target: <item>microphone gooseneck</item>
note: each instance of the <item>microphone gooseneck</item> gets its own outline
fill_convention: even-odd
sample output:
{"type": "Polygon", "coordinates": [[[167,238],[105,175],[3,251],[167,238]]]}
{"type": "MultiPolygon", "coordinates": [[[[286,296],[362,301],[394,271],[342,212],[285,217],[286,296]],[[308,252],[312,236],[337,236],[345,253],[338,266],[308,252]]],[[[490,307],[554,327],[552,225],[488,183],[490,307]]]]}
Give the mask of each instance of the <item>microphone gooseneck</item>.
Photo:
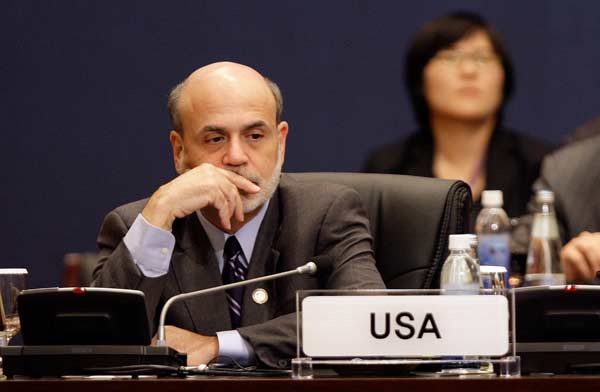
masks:
{"type": "MultiPolygon", "coordinates": [[[[157,346],[166,346],[165,327],[165,323],[166,315],[171,305],[175,302],[193,297],[209,294],[251,284],[280,278],[292,275],[301,274],[314,274],[317,270],[317,264],[311,261],[295,269],[279,273],[264,276],[256,278],[214,287],[176,295],[167,300],[160,314],[158,330],[158,337],[156,343],[157,346]]],[[[317,260],[321,257],[330,257],[328,256],[320,256],[314,259],[317,260]]]]}

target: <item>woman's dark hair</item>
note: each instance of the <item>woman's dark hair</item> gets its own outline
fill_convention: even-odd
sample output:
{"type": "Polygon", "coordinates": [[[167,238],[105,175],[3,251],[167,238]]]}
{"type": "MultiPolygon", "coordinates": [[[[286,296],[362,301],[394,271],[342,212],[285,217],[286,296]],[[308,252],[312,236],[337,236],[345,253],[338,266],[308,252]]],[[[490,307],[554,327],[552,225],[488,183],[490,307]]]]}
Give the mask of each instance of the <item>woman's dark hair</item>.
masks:
{"type": "Polygon", "coordinates": [[[429,129],[429,109],[423,93],[423,71],[427,64],[440,50],[448,48],[458,41],[477,31],[481,31],[487,34],[494,50],[501,62],[505,74],[505,78],[502,102],[498,112],[498,122],[501,121],[503,109],[514,88],[514,79],[512,61],[499,35],[490,27],[485,19],[479,15],[471,12],[457,11],[439,17],[424,25],[422,29],[417,32],[409,46],[406,57],[405,72],[405,81],[417,120],[422,129],[429,129]]]}

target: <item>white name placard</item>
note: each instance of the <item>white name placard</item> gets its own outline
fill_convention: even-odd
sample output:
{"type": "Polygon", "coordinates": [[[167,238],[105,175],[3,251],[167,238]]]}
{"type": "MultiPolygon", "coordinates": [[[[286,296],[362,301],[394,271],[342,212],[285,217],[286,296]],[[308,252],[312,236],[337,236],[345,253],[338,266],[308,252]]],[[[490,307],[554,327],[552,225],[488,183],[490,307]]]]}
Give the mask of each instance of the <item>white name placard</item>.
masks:
{"type": "Polygon", "coordinates": [[[362,357],[383,356],[406,357],[454,356],[500,356],[508,353],[509,341],[509,323],[508,302],[505,296],[498,295],[390,295],[386,296],[311,296],[302,300],[302,351],[309,357],[362,357]]]}

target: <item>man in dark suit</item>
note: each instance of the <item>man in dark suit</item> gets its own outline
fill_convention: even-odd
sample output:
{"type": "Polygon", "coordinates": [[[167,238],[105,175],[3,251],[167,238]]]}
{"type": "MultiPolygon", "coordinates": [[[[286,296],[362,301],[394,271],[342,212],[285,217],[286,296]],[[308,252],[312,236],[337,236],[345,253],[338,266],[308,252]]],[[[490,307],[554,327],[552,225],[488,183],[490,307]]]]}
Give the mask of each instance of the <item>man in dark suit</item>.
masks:
{"type": "Polygon", "coordinates": [[[281,93],[276,85],[249,67],[232,63],[215,63],[196,70],[170,93],[169,106],[173,127],[170,136],[175,167],[179,176],[158,188],[150,198],[119,207],[106,216],[98,238],[101,258],[94,274],[94,285],[142,290],[145,294],[150,318],[154,323],[164,302],[173,295],[296,268],[313,256],[327,254],[331,261],[318,267],[319,271],[315,276],[300,275],[263,284],[247,286],[243,292],[221,292],[176,304],[167,315],[167,344],[187,354],[189,364],[206,363],[217,356],[233,357],[237,360],[275,367],[287,367],[296,350],[295,291],[302,289],[385,288],[374,263],[369,225],[357,193],[347,188],[329,184],[309,184],[295,181],[292,175],[280,174],[284,158],[288,124],[280,120],[282,104],[281,93]]]}
{"type": "Polygon", "coordinates": [[[594,130],[589,127],[579,129],[576,133],[586,135],[573,141],[545,158],[542,165],[541,177],[535,184],[534,189],[551,189],[555,195],[556,212],[562,231],[562,239],[565,244],[561,253],[561,262],[568,282],[579,283],[588,283],[592,281],[600,269],[600,166],[597,161],[600,153],[600,124],[596,119],[594,130]]]}

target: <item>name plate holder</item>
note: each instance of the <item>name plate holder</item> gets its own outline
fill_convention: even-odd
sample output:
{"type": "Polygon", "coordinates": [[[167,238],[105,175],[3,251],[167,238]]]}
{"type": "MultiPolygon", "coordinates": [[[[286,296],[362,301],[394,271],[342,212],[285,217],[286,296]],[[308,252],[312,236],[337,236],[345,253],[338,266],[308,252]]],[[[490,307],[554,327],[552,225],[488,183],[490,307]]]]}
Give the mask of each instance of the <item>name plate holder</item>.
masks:
{"type": "Polygon", "coordinates": [[[433,376],[472,375],[509,377],[520,376],[520,360],[515,351],[515,332],[514,291],[510,289],[480,289],[478,295],[433,289],[421,290],[300,290],[296,294],[297,317],[297,356],[292,361],[292,377],[296,379],[314,378],[314,368],[328,368],[344,374],[427,375],[433,376]]]}

